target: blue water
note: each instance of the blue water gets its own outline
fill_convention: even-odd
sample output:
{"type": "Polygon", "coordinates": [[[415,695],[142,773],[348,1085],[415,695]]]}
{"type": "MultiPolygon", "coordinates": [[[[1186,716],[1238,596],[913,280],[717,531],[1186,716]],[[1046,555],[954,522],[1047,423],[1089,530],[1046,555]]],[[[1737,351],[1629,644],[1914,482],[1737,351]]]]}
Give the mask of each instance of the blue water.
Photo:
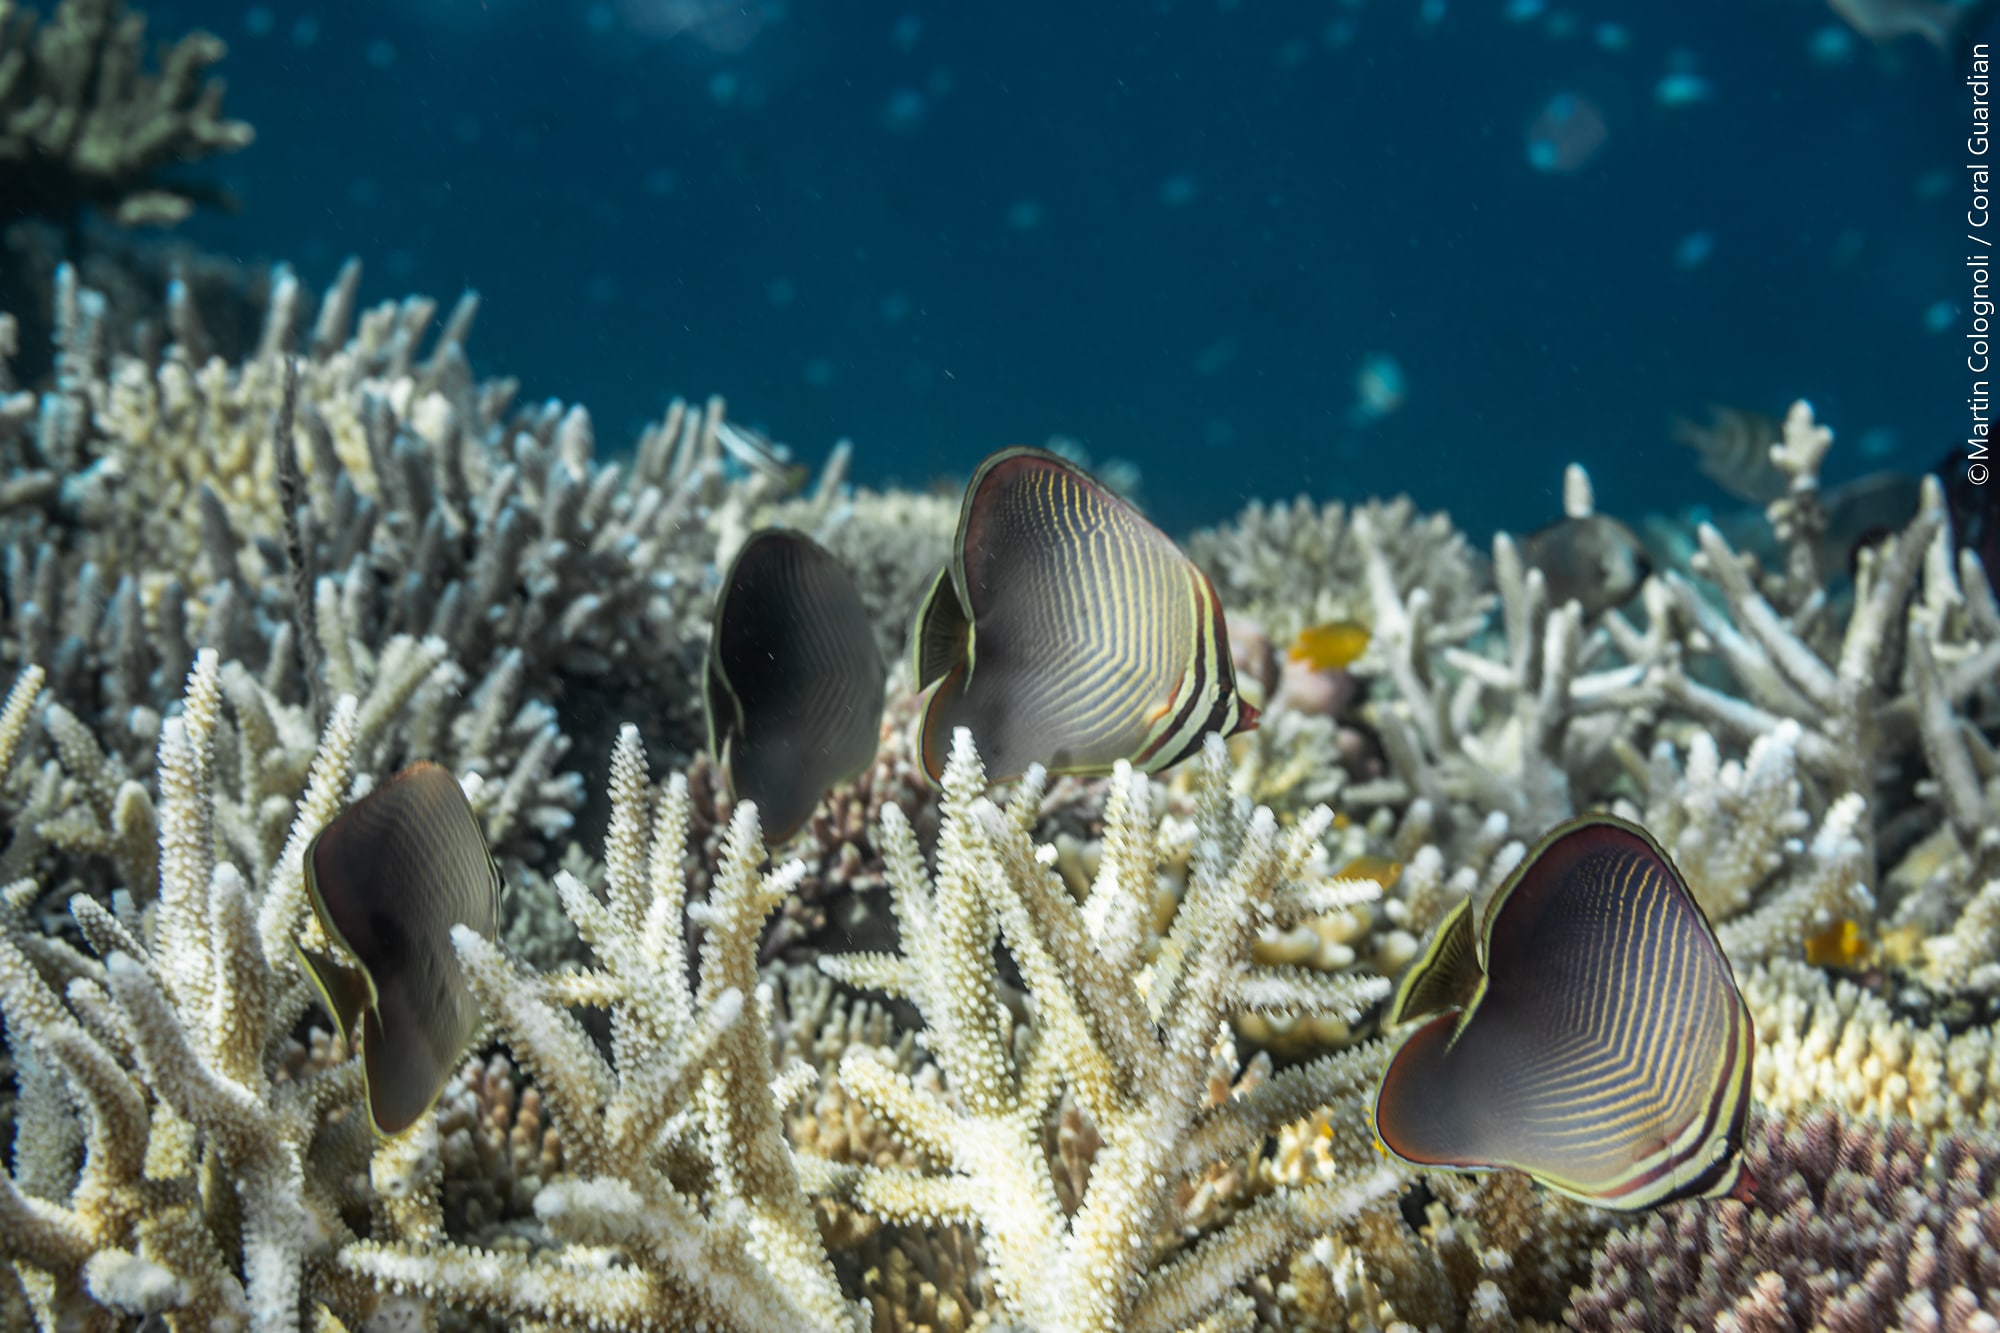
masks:
{"type": "Polygon", "coordinates": [[[603,449],[618,449],[673,395],[727,394],[736,413],[813,458],[852,436],[861,479],[922,484],[1003,445],[1061,434],[1141,466],[1150,508],[1171,531],[1223,518],[1249,496],[1411,494],[1481,534],[1553,518],[1564,461],[1589,463],[1604,507],[1625,513],[1722,498],[1668,438],[1669,421],[1718,402],[1775,413],[1802,394],[1841,432],[1835,476],[1886,466],[1925,469],[1963,432],[1967,90],[1944,56],[1914,39],[1885,51],[1850,37],[1844,62],[1815,60],[1811,46],[1842,46],[1840,20],[1812,0],[1560,5],[1517,23],[1500,0],[1411,3],[812,3],[808,0],[363,0],[353,4],[151,5],[155,34],[204,25],[230,41],[228,110],[259,128],[253,148],[203,168],[240,194],[244,211],[186,227],[205,246],[246,259],[289,259],[317,286],[351,253],[366,261],[365,295],[483,293],[474,366],[593,409],[603,449]],[[1557,175],[1531,166],[1527,127],[1559,92],[1589,100],[1609,134],[1579,171],[1557,175]],[[1407,390],[1395,412],[1356,416],[1356,375],[1369,356],[1393,357],[1407,390]],[[1668,74],[1713,97],[1675,106],[1655,96],[1668,74]]]}

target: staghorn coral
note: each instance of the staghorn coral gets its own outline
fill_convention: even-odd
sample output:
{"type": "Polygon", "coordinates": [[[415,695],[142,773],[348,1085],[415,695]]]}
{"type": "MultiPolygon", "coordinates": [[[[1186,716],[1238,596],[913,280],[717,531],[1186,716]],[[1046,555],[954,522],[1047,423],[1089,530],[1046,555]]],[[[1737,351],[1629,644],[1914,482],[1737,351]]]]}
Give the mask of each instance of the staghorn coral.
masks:
{"type": "Polygon", "coordinates": [[[1264,625],[1281,649],[1309,626],[1338,619],[1372,623],[1377,609],[1370,601],[1366,571],[1369,556],[1360,531],[1363,521],[1373,530],[1373,544],[1383,552],[1392,585],[1403,595],[1419,587],[1431,590],[1434,632],[1440,641],[1456,641],[1480,629],[1491,603],[1477,557],[1446,515],[1419,515],[1409,497],[1350,506],[1337,501],[1317,505],[1302,495],[1286,505],[1253,501],[1231,523],[1192,534],[1186,545],[1187,554],[1210,575],[1233,621],[1240,612],[1264,625]]]}
{"type": "Polygon", "coordinates": [[[1496,603],[1449,525],[1395,505],[1259,510],[1201,550],[1225,595],[1284,629],[1342,615],[1370,620],[1376,640],[1324,717],[1273,696],[1268,728],[1164,781],[1026,782],[1004,807],[987,801],[967,750],[940,795],[909,764],[906,697],[892,702],[876,767],[835,794],[775,867],[703,763],[654,787],[645,760],[681,760],[715,566],[757,523],[784,521],[842,547],[862,570],[880,646],[895,656],[954,516],[945,501],[847,492],[842,450],[806,495],[778,452],[709,407],[679,407],[622,463],[601,461],[581,409],[513,406],[507,382],[476,383],[463,360],[470,301],[428,342],[435,305],[415,298],[358,314],[350,269],[302,324],[306,295],[280,270],[256,353],[223,362],[186,292],[167,304],[173,341],[149,357],[74,274],[58,283],[61,366],[45,392],[0,395],[0,654],[27,670],[0,716],[7,1091],[0,1098],[26,1240],[0,1242],[0,1325],[250,1314],[260,1326],[665,1324],[700,1316],[721,1327],[1529,1328],[1556,1317],[1606,1224],[1511,1177],[1409,1179],[1376,1156],[1366,1114],[1381,1059],[1370,1007],[1449,907],[1498,886],[1549,820],[1608,807],[1655,827],[1720,925],[1758,1022],[1757,1095],[1775,1111],[1912,1117],[1926,1136],[1993,1122],[1995,658],[2000,622],[1976,559],[1950,552],[1931,506],[1866,564],[1856,610],[1829,598],[1808,555],[1824,439],[1808,415],[1792,424],[1771,571],[1706,543],[1700,572],[1656,576],[1631,608],[1598,617],[1557,606],[1508,538],[1495,542],[1496,603]],[[289,878],[312,821],[412,757],[443,758],[462,776],[509,870],[501,946],[464,946],[494,1024],[426,1127],[370,1154],[351,1059],[314,1024],[287,947],[306,917],[289,878]],[[1839,982],[1794,960],[1801,937],[1846,917],[1871,941],[1839,982]],[[270,1182],[296,1179],[304,1230],[275,1240],[270,1182]],[[565,761],[612,750],[609,794],[589,793],[565,761]],[[1317,573],[1292,604],[1273,573],[1294,553],[1317,573]],[[99,1125],[145,1123],[143,1169],[99,1125]],[[611,826],[598,861],[571,834],[595,813],[611,826]],[[1811,660],[1850,693],[1822,709],[1811,660]],[[590,715],[642,717],[647,733],[603,731],[590,715]],[[859,1000],[827,973],[891,998],[859,1000]]]}
{"type": "Polygon", "coordinates": [[[2000,1208],[1993,1196],[2000,1179],[2000,1143],[1985,1135],[1952,1136],[1930,1145],[1907,1124],[1865,1125],[1824,1109],[1793,1125],[1769,1117],[1754,1125],[1745,1151],[1751,1201],[1669,1209],[1612,1236],[1595,1262],[1590,1285],[1575,1294],[1565,1322],[1581,1333],[1610,1329],[1690,1327],[1745,1332],[1764,1329],[1944,1329],[1959,1333],[1992,1328],[2000,1311],[2000,1208]]]}
{"type": "Polygon", "coordinates": [[[1758,1033],[1754,1091],[1759,1102],[1777,1112],[1793,1112],[1823,1102],[1860,1117],[1907,1120],[1932,1136],[1960,1130],[2000,1131],[2000,1050],[1990,1023],[1954,1032],[1940,1022],[1917,1022],[1876,993],[1848,980],[1835,980],[1795,960],[1776,959],[1739,975],[1758,1033]]]}
{"type": "Polygon", "coordinates": [[[217,196],[209,189],[162,177],[163,168],[246,147],[254,136],[250,125],[222,117],[223,84],[202,77],[224,54],[223,42],[206,32],[193,32],[159,53],[159,73],[145,73],[144,18],[115,0],[60,0],[46,23],[10,5],[0,12],[0,201],[0,221],[35,215],[71,222],[85,206],[110,212],[120,224],[171,224],[217,196]]]}
{"type": "Polygon", "coordinates": [[[1393,1172],[1281,1191],[1251,1204],[1185,1254],[1161,1255],[1153,1238],[1169,1213],[1175,1179],[1260,1139],[1266,1116],[1350,1090],[1348,1067],[1320,1062],[1204,1115],[1211,1043],[1229,1007],[1353,1011],[1382,992],[1374,983],[1247,965],[1258,907],[1294,919],[1318,905],[1312,869],[1325,811],[1281,841],[1268,810],[1243,823],[1231,810],[1225,746],[1210,738],[1189,890],[1153,963],[1134,976],[1157,855],[1146,783],[1121,764],[1107,816],[1107,863],[1081,908],[1039,857],[1027,831],[1040,808],[1041,773],[1030,772],[1005,813],[980,797],[984,779],[967,733],[959,731],[948,767],[936,878],[925,874],[905,822],[889,814],[884,825],[902,947],[898,954],[822,956],[821,967],[838,978],[910,1000],[926,1014],[925,1040],[944,1070],[949,1102],[858,1051],[842,1058],[841,1083],[948,1173],[916,1174],[861,1166],[842,1174],[841,1193],[861,1209],[897,1222],[977,1221],[1002,1300],[1031,1326],[1050,1329],[1169,1329],[1187,1324],[1226,1302],[1234,1285],[1305,1235],[1348,1216],[1389,1185],[1393,1172]],[[1065,1085],[1100,1143],[1072,1216],[1064,1214],[1038,1126],[1065,1085]],[[1035,1023],[1029,1040],[1014,1038],[986,958],[1003,940],[1033,994],[1035,1023]]]}

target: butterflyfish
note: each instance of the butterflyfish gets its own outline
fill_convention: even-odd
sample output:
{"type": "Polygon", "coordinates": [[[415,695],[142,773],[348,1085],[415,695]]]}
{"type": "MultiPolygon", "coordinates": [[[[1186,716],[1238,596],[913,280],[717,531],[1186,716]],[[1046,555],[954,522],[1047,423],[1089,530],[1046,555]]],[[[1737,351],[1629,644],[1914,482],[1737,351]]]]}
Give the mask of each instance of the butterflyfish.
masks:
{"type": "Polygon", "coordinates": [[[704,682],[710,746],[736,797],[755,801],[767,839],[775,846],[802,827],[828,789],[866,769],[877,754],[887,675],[855,582],[839,560],[802,533],[769,528],[752,534],[730,565],[715,610],[704,682]]]}
{"type": "Polygon", "coordinates": [[[1309,664],[1313,669],[1322,671],[1344,669],[1359,659],[1367,649],[1371,634],[1367,627],[1352,621],[1340,620],[1309,627],[1300,631],[1286,654],[1290,660],[1309,664]]]}
{"type": "Polygon", "coordinates": [[[307,970],[349,1046],[360,1048],[370,1119],[377,1133],[390,1137],[409,1128],[430,1108],[459,1062],[478,1022],[478,1007],[464,980],[449,934],[463,923],[490,941],[496,928],[502,881],[476,817],[453,774],[435,763],[409,765],[337,817],[310,843],[305,856],[305,887],[319,923],[345,959],[299,948],[307,970]]]}
{"type": "Polygon", "coordinates": [[[1543,572],[1551,603],[1559,607],[1569,601],[1578,601],[1586,615],[1597,616],[1626,602],[1640,589],[1652,567],[1639,538],[1627,525],[1614,518],[1595,514],[1582,517],[1564,518],[1522,538],[1519,546],[1524,561],[1543,572]]]}
{"type": "Polygon", "coordinates": [[[1554,1191],[1609,1209],[1640,1210],[1683,1198],[1729,1194],[1739,1179],[1754,1047],[1752,1021],[1716,935],[1670,860],[1644,830],[1608,815],[1587,815],[1555,829],[1494,894],[1481,915],[1461,902],[1406,976],[1384,1020],[1387,1026],[1424,1020],[1393,1055],[1376,1098],[1376,1132],[1387,1151],[1415,1166],[1461,1170],[1508,1168],[1524,1171],[1554,1191]]]}
{"type": "Polygon", "coordinates": [[[1771,458],[1771,448],[1782,441],[1782,424],[1766,414],[1713,405],[1708,425],[1682,420],[1675,421],[1672,434],[1677,442],[1695,451],[1700,471],[1739,499],[1762,505],[1786,493],[1790,481],[1771,458]]]}
{"type": "Polygon", "coordinates": [[[1208,733],[1232,734],[1254,727],[1258,711],[1238,695],[1222,605],[1210,580],[1174,543],[1128,504],[1074,465],[1044,450],[1017,447],[1000,451],[983,462],[965,492],[951,556],[919,612],[914,636],[918,689],[936,685],[920,720],[920,748],[927,773],[938,780],[953,729],[969,727],[991,778],[1005,781],[1039,762],[1053,773],[1106,773],[1121,759],[1148,773],[1168,768],[1195,753],[1208,733]]]}

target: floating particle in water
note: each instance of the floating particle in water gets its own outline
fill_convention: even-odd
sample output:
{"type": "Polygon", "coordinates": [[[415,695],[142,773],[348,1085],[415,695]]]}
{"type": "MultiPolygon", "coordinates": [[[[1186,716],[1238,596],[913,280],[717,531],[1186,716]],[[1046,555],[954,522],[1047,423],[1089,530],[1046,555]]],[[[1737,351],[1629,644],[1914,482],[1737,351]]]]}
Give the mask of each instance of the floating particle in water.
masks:
{"type": "Polygon", "coordinates": [[[1158,191],[1158,197],[1161,204],[1167,207],[1182,207],[1192,202],[1197,196],[1199,188],[1196,178],[1190,174],[1182,173],[1167,178],[1161,184],[1158,191]]]}
{"type": "Polygon", "coordinates": [[[1861,435],[1858,442],[1859,451],[1864,458],[1876,461],[1886,459],[1897,453],[1900,439],[1893,428],[1883,426],[1868,430],[1861,435]]]}
{"type": "Polygon", "coordinates": [[[1204,431],[1204,442],[1210,449],[1221,449],[1236,440],[1237,431],[1233,422],[1226,418],[1213,418],[1207,422],[1204,431]]]}
{"type": "Polygon", "coordinates": [[[916,14],[906,14],[899,18],[892,27],[890,36],[893,45],[903,52],[908,52],[917,44],[922,32],[922,21],[916,14]]]}
{"type": "Polygon", "coordinates": [[[894,292],[882,298],[880,305],[881,316],[888,323],[899,323],[911,313],[912,304],[908,296],[900,292],[894,292]]]}
{"type": "Polygon", "coordinates": [[[1631,40],[1630,31],[1622,25],[1615,22],[1606,21],[1598,24],[1594,30],[1594,39],[1599,47],[1607,51],[1623,51],[1629,47],[1631,40]]]}
{"type": "Polygon", "coordinates": [[[395,64],[397,57],[397,50],[394,44],[386,39],[377,39],[370,42],[365,51],[366,62],[372,68],[386,70],[395,64]]]}
{"type": "Polygon", "coordinates": [[[1394,356],[1384,353],[1374,353],[1365,358],[1355,380],[1356,399],[1348,414],[1349,425],[1363,426],[1391,415],[1403,404],[1407,396],[1407,382],[1400,364],[1394,356]]]}
{"type": "Polygon", "coordinates": [[[386,268],[391,276],[398,279],[406,279],[414,273],[417,267],[416,257],[408,250],[399,248],[390,252],[386,261],[386,268]]]}
{"type": "Polygon", "coordinates": [[[1335,50],[1344,49],[1352,43],[1357,33],[1357,26],[1354,20],[1343,15],[1332,20],[1323,28],[1322,41],[1327,47],[1335,50]]]}
{"type": "Polygon", "coordinates": [[[1036,230],[1043,224],[1045,217],[1042,205],[1036,200],[1024,198],[1016,201],[1008,208],[1005,220],[1009,229],[1020,232],[1026,232],[1036,230]]]}
{"type": "Polygon", "coordinates": [[[1531,22],[1541,16],[1545,7],[1544,0],[1507,0],[1502,12],[1506,21],[1517,24],[1531,22]]]}
{"type": "Polygon", "coordinates": [[[620,286],[612,276],[599,274],[591,278],[586,286],[586,298],[592,304],[601,306],[613,303],[617,298],[620,286]]]}
{"type": "Polygon", "coordinates": [[[1674,266],[1683,271],[1692,271],[1704,265],[1714,252],[1716,239],[1711,231],[1701,229],[1690,233],[1683,237],[1674,249],[1674,266]]]}
{"type": "Polygon", "coordinates": [[[347,192],[351,203],[363,207],[370,207],[379,202],[381,193],[379,183],[371,178],[362,177],[350,181],[347,192]]]}
{"type": "Polygon", "coordinates": [[[1704,76],[1691,72],[1675,72],[1664,75],[1655,87],[1655,101],[1663,107],[1681,107],[1711,100],[1715,93],[1713,84],[1704,76]]]}
{"type": "Polygon", "coordinates": [[[1282,68],[1294,68],[1303,64],[1311,55],[1311,46],[1305,39],[1295,37],[1286,41],[1280,46],[1277,56],[1277,64],[1282,68]]]}
{"type": "Polygon", "coordinates": [[[1446,0],[1423,0],[1419,10],[1419,20],[1425,27],[1437,27],[1446,15],[1446,0]]]}
{"type": "Polygon", "coordinates": [[[1207,377],[1220,373],[1236,360],[1240,349],[1240,340],[1235,333],[1226,333],[1215,340],[1197,354],[1194,362],[1197,373],[1207,377]]]}
{"type": "Polygon", "coordinates": [[[616,25],[616,15],[607,4],[595,4],[588,7],[585,12],[585,26],[591,33],[599,35],[609,34],[616,25]]]}
{"type": "Polygon", "coordinates": [[[677,173],[671,168],[661,167],[648,171],[643,180],[643,187],[648,194],[655,197],[662,197],[672,193],[678,185],[677,173]]]}
{"type": "Polygon", "coordinates": [[[1951,183],[1954,174],[1944,169],[1934,169],[1918,176],[1914,187],[1917,197],[1921,199],[1935,199],[1945,194],[1951,183]]]}
{"type": "Polygon", "coordinates": [[[708,82],[707,88],[710,98],[718,105],[727,106],[735,100],[740,89],[740,80],[733,71],[721,70],[712,75],[708,82]]]}
{"type": "Polygon", "coordinates": [[[1540,172],[1569,173],[1580,170],[1594,157],[1608,139],[1608,128],[1602,113],[1589,99],[1577,94],[1562,92],[1553,96],[1526,130],[1526,153],[1529,165],[1540,172]]]}
{"type": "Polygon", "coordinates": [[[1812,63],[1825,67],[1833,67],[1848,64],[1855,56],[1855,43],[1853,31],[1842,25],[1827,25],[1814,30],[1807,39],[1807,54],[1812,63]]]}
{"type": "Polygon", "coordinates": [[[294,46],[303,49],[312,47],[316,44],[320,34],[320,23],[316,16],[305,15],[298,18],[292,26],[291,37],[294,46]]]}
{"type": "Polygon", "coordinates": [[[814,357],[807,360],[803,368],[803,377],[807,385],[816,388],[825,388],[833,383],[835,376],[833,361],[824,357],[814,357]]]}
{"type": "Polygon", "coordinates": [[[928,115],[929,101],[922,93],[914,89],[905,88],[895,90],[887,100],[880,115],[880,123],[885,130],[898,134],[911,134],[920,127],[928,115]]]}
{"type": "Polygon", "coordinates": [[[1842,231],[1836,241],[1829,258],[1834,267],[1843,268],[1852,264],[1860,257],[1865,245],[1865,235],[1859,228],[1849,227],[1842,231]]]}
{"type": "Polygon", "coordinates": [[[1939,334],[1949,331],[1957,320],[1957,307],[1950,299],[1940,299],[1925,309],[1923,323],[1926,331],[1932,334],[1939,334]]]}
{"type": "Polygon", "coordinates": [[[795,284],[788,277],[778,276],[767,280],[764,284],[766,299],[774,307],[783,308],[791,305],[796,300],[797,292],[795,284]]]}
{"type": "Polygon", "coordinates": [[[468,112],[460,114],[454,122],[454,135],[460,142],[469,144],[477,142],[483,135],[483,126],[478,116],[468,112]]]}
{"type": "Polygon", "coordinates": [[[244,16],[244,27],[250,35],[260,37],[269,35],[275,30],[275,17],[271,10],[261,5],[248,8],[244,16]]]}
{"type": "Polygon", "coordinates": [[[767,26],[781,21],[787,12],[782,4],[755,0],[618,0],[618,7],[630,29],[641,34],[665,40],[685,35],[714,53],[740,55],[754,43],[767,26]]]}
{"type": "Polygon", "coordinates": [[[1566,40],[1577,33],[1579,24],[1575,16],[1566,12],[1554,11],[1549,13],[1543,25],[1543,33],[1552,40],[1566,40]]]}

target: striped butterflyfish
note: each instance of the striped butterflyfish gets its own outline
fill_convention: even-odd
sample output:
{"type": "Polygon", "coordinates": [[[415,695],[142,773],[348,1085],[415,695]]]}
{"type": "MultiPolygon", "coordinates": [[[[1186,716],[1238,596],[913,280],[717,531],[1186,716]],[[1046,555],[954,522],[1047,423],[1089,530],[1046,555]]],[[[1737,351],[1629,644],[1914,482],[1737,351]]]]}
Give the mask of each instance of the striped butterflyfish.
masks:
{"type": "Polygon", "coordinates": [[[395,1135],[410,1127],[429,1109],[462,1056],[478,1022],[478,1007],[465,982],[449,933],[462,923],[490,940],[495,932],[502,881],[476,817],[455,777],[438,764],[423,762],[397,773],[329,823],[307,847],[304,870],[306,888],[318,921],[343,958],[299,948],[307,970],[351,1049],[359,1045],[371,1121],[378,1134],[395,1135]]]}
{"type": "Polygon", "coordinates": [[[1208,732],[1231,734],[1254,727],[1258,712],[1237,693],[1223,608],[1210,580],[1172,541],[1121,499],[1072,464],[1046,451],[1016,446],[985,459],[966,490],[951,556],[919,612],[914,638],[918,689],[937,684],[919,723],[925,770],[938,779],[954,728],[969,727],[990,778],[1004,781],[1039,763],[1053,773],[1108,773],[1120,759],[1151,773],[1194,755],[1208,732]]]}
{"type": "Polygon", "coordinates": [[[887,677],[860,594],[843,564],[808,537],[792,530],[766,529],[753,533],[732,561],[716,605],[704,682],[710,746],[736,798],[755,801],[767,840],[775,846],[802,827],[829,788],[860,773],[877,755],[887,677]]]}
{"type": "Polygon", "coordinates": [[[1558,1192],[1604,1208],[1638,1210],[1683,1198],[1727,1194],[1737,1182],[1751,1083],[1753,1024],[1716,935],[1667,856],[1642,828],[1595,813],[1569,822],[1551,833],[1493,895],[1476,930],[1473,910],[1463,904],[1445,919],[1432,945],[1408,973],[1385,1018],[1385,1026],[1424,1019],[1392,1057],[1377,1097],[1375,1129],[1384,1148],[1402,1160],[1427,1169],[1520,1169],[1558,1192]]]}

